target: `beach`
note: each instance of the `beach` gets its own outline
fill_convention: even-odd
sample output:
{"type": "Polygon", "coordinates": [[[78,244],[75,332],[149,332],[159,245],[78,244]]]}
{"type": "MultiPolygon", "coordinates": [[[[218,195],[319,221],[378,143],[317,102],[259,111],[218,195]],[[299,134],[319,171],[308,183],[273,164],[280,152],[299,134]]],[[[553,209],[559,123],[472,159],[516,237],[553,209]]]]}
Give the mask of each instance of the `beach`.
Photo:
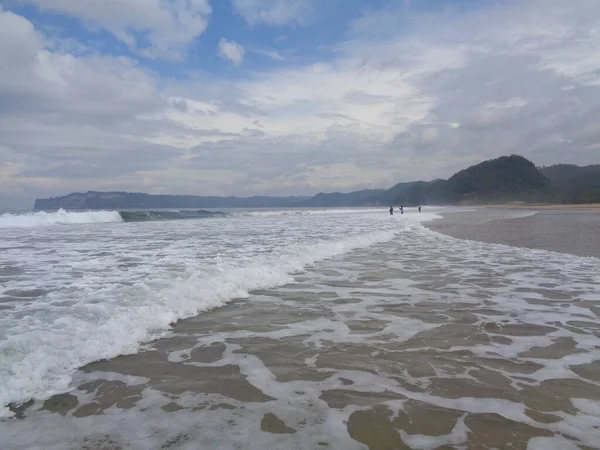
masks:
{"type": "Polygon", "coordinates": [[[521,202],[513,202],[502,205],[482,205],[482,207],[487,208],[521,209],[536,210],[596,210],[600,209],[600,203],[576,204],[541,204],[521,202]]]}
{"type": "Polygon", "coordinates": [[[476,208],[459,212],[447,212],[443,218],[428,222],[427,226],[434,230],[456,238],[535,249],[541,249],[568,254],[600,258],[600,209],[583,205],[576,205],[572,208],[556,205],[549,207],[541,207],[535,208],[491,207],[476,208]]]}
{"type": "MultiPolygon", "coordinates": [[[[15,416],[0,422],[0,433],[7,449],[368,449],[372,450],[489,448],[534,450],[599,448],[600,444],[599,334],[600,260],[592,255],[578,255],[578,244],[572,253],[557,252],[548,244],[526,247],[475,239],[477,233],[498,236],[498,229],[541,217],[540,213],[441,209],[429,217],[407,208],[405,215],[385,216],[386,211],[368,212],[362,220],[366,229],[394,230],[392,234],[312,262],[280,285],[250,290],[248,294],[174,323],[171,329],[128,354],[89,363],[74,371],[65,393],[11,407],[15,416]],[[460,228],[469,239],[451,237],[460,228]]],[[[592,215],[577,219],[581,230],[595,225],[592,215]]],[[[331,215],[313,221],[317,228],[336,221],[331,215]]],[[[562,229],[564,217],[541,220],[562,229]]]]}

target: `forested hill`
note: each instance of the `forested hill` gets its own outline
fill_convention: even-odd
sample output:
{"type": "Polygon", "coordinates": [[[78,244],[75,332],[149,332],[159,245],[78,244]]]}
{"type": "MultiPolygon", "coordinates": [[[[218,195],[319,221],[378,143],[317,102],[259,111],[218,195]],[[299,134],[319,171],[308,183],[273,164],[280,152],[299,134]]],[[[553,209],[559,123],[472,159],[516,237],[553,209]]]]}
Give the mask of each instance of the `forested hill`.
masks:
{"type": "Polygon", "coordinates": [[[363,190],[347,193],[320,193],[312,197],[205,197],[185,195],[153,195],[141,193],[113,192],[98,192],[74,193],[67,196],[36,200],[34,210],[75,209],[129,209],[170,208],[248,208],[281,207],[334,207],[387,205],[504,203],[512,201],[574,203],[585,203],[600,202],[600,165],[587,166],[561,165],[538,168],[530,161],[521,156],[512,155],[489,160],[460,171],[447,180],[439,179],[427,182],[402,182],[388,189],[363,190]]]}
{"type": "Polygon", "coordinates": [[[458,172],[447,180],[437,180],[430,182],[416,182],[404,193],[397,198],[397,202],[408,204],[425,204],[482,203],[502,203],[512,201],[522,201],[539,202],[544,201],[550,197],[552,191],[551,180],[540,172],[531,161],[517,155],[512,155],[486,161],[458,172]]]}
{"type": "Polygon", "coordinates": [[[600,165],[581,166],[569,165],[557,165],[538,168],[530,161],[518,155],[513,155],[485,161],[458,172],[447,180],[436,180],[429,182],[415,182],[397,196],[394,203],[411,205],[418,204],[459,204],[504,203],[514,201],[521,201],[543,203],[600,203],[600,165]]]}
{"type": "Polygon", "coordinates": [[[560,164],[552,166],[539,168],[541,173],[551,180],[554,194],[553,201],[561,203],[600,203],[600,165],[579,166],[560,164]]]}

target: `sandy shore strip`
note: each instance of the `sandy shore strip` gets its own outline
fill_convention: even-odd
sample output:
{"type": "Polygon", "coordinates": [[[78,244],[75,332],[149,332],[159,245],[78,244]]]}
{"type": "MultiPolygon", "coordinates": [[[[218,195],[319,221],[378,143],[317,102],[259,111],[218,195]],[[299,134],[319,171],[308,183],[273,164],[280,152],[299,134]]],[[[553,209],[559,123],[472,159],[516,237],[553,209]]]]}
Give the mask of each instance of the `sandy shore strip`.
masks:
{"type": "Polygon", "coordinates": [[[600,210],[600,203],[580,204],[542,204],[522,202],[510,202],[502,205],[472,205],[481,208],[513,209],[550,210],[600,210]]]}
{"type": "Polygon", "coordinates": [[[540,249],[586,257],[600,258],[600,236],[597,231],[600,224],[600,209],[549,209],[494,207],[479,207],[468,211],[452,210],[441,213],[442,218],[424,224],[430,229],[455,238],[532,249],[540,249]]]}

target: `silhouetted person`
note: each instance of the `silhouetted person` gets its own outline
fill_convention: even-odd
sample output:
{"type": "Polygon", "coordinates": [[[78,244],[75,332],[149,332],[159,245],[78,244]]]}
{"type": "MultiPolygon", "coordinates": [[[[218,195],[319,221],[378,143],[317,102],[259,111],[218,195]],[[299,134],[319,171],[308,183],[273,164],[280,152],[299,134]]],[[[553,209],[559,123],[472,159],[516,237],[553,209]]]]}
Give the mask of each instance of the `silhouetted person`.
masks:
{"type": "Polygon", "coordinates": [[[418,209],[419,212],[421,212],[421,206],[419,206],[418,209]]]}
{"type": "Polygon", "coordinates": [[[392,214],[393,216],[394,211],[393,206],[391,206],[389,210],[391,216],[392,214]]]}
{"type": "Polygon", "coordinates": [[[401,205],[400,208],[401,214],[403,214],[403,205],[401,205]]]}

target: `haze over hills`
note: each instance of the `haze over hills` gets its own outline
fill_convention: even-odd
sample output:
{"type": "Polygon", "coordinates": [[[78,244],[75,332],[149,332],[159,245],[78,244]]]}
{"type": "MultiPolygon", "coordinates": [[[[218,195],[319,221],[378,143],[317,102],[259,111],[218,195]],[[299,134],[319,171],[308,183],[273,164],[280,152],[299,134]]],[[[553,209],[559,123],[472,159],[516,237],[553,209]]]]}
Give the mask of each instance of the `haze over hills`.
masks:
{"type": "Polygon", "coordinates": [[[141,193],[89,191],[85,193],[73,193],[65,196],[35,200],[34,210],[77,209],[137,209],[160,208],[255,208],[278,207],[341,207],[401,204],[407,205],[430,204],[444,205],[453,204],[504,203],[514,201],[572,203],[587,203],[600,202],[600,165],[584,166],[560,165],[538,168],[523,156],[513,155],[489,160],[460,171],[447,180],[439,179],[427,182],[421,181],[400,183],[388,189],[361,190],[348,193],[320,193],[312,197],[274,197],[256,196],[243,198],[239,197],[207,197],[187,195],[154,195],[141,193]]]}

